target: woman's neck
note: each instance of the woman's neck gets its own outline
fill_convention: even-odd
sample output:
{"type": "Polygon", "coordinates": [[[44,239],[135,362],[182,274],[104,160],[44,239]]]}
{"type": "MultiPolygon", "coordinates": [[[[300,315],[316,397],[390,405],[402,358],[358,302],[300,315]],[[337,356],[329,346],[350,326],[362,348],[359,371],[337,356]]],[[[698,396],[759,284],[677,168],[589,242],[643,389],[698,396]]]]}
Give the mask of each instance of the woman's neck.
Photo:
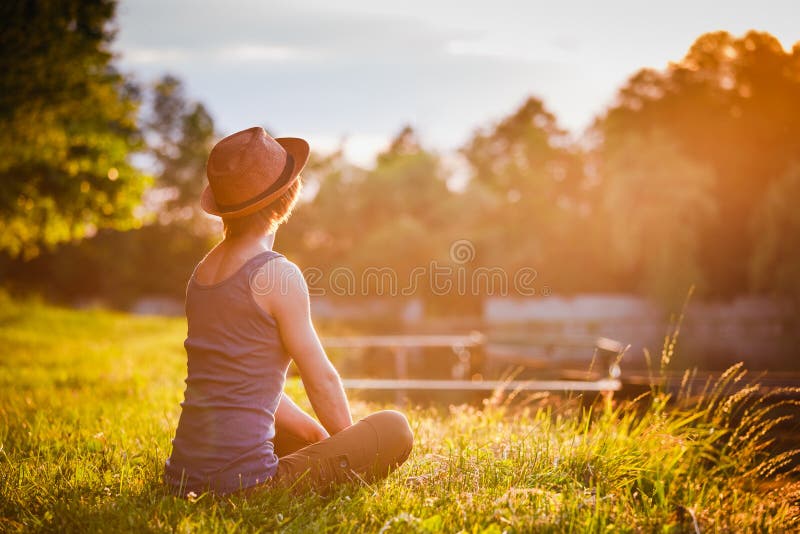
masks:
{"type": "Polygon", "coordinates": [[[275,233],[271,233],[269,234],[249,234],[233,237],[226,237],[220,244],[233,249],[246,250],[255,250],[259,249],[266,250],[272,250],[274,245],[275,233]]]}

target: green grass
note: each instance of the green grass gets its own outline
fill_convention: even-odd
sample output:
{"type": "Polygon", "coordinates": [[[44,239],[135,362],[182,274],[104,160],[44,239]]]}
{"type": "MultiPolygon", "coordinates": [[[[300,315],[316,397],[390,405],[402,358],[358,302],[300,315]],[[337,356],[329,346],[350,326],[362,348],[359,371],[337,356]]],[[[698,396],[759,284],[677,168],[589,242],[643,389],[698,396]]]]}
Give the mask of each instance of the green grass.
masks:
{"type": "MultiPolygon", "coordinates": [[[[166,495],[160,481],[182,398],[185,358],[182,346],[186,326],[182,320],[138,317],[99,311],[71,311],[33,303],[19,303],[0,298],[0,531],[178,531],[396,532],[665,531],[751,531],[780,531],[800,528],[799,487],[787,473],[788,456],[768,455],[766,434],[777,421],[774,408],[748,392],[729,398],[710,391],[701,399],[669,399],[656,391],[632,403],[597,403],[589,408],[568,400],[533,398],[526,403],[489,402],[482,408],[408,409],[417,440],[411,459],[389,479],[370,487],[343,487],[327,498],[311,495],[299,498],[277,491],[249,498],[201,496],[191,502],[166,495]]],[[[354,401],[355,416],[362,416],[379,406],[354,401]]],[[[745,380],[739,368],[730,370],[725,381],[745,380]]],[[[293,381],[288,387],[299,394],[299,385],[293,381]]]]}

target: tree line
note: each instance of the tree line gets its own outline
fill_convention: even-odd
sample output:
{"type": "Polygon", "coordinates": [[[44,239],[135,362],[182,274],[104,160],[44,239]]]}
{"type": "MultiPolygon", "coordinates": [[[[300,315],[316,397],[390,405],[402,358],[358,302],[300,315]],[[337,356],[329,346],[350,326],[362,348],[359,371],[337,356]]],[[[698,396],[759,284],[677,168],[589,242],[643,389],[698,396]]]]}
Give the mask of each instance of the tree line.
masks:
{"type": "MultiPolygon", "coordinates": [[[[556,293],[627,292],[648,296],[673,309],[693,284],[704,297],[728,298],[754,291],[800,299],[800,86],[800,42],[789,52],[769,33],[751,31],[740,37],[722,31],[701,35],[683,56],[662,69],[641,69],[619,89],[616,99],[578,139],[564,130],[542,100],[530,97],[511,115],[476,130],[459,152],[469,171],[467,183],[455,185],[442,155],[422,144],[412,126],[403,127],[369,170],[349,164],[341,152],[314,155],[304,175],[307,195],[288,224],[278,232],[278,248],[302,267],[313,267],[325,273],[337,268],[390,267],[402,277],[434,260],[451,265],[450,245],[457,240],[469,240],[475,251],[465,268],[535,269],[538,284],[556,293]]],[[[188,98],[181,81],[169,75],[146,87],[117,71],[109,50],[114,1],[21,2],[3,6],[0,81],[0,228],[0,272],[7,286],[66,300],[94,296],[123,307],[145,293],[180,297],[191,268],[218,236],[218,226],[199,212],[196,202],[204,182],[204,162],[219,133],[204,105],[188,98]],[[148,173],[133,163],[137,157],[147,162],[148,173]]],[[[422,288],[420,294],[444,312],[465,310],[464,299],[435,299],[422,288]]],[[[469,301],[478,306],[481,294],[469,301]]]]}

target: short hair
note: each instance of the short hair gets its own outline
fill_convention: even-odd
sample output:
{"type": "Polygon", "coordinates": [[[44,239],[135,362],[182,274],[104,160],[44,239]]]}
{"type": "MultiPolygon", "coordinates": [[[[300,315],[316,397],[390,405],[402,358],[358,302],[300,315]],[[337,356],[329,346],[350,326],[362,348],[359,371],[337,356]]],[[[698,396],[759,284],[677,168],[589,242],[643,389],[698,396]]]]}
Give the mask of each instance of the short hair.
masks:
{"type": "Polygon", "coordinates": [[[225,237],[234,237],[255,232],[274,233],[279,226],[288,220],[299,198],[302,187],[302,182],[299,176],[281,197],[257,211],[242,217],[234,218],[223,218],[223,229],[225,237]]]}

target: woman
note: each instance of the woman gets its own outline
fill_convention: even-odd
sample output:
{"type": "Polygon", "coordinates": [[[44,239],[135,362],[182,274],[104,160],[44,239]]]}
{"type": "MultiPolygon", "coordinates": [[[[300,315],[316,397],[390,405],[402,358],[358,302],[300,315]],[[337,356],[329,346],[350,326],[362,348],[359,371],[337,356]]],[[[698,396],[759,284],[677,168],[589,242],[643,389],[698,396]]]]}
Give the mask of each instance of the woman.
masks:
{"type": "Polygon", "coordinates": [[[301,138],[272,138],[261,128],[255,127],[234,134],[220,141],[211,151],[207,165],[208,186],[202,194],[201,205],[206,212],[223,218],[225,238],[199,263],[189,281],[186,296],[188,373],[182,411],[165,471],[166,484],[181,495],[211,491],[217,494],[276,486],[311,489],[323,492],[335,483],[359,479],[369,481],[385,476],[408,457],[414,440],[406,418],[397,411],[375,412],[353,425],[348,402],[338,374],[324,352],[310,318],[308,292],[300,269],[272,248],[277,227],[288,219],[301,190],[300,174],[309,157],[309,145],[301,138]],[[319,423],[296,405],[283,391],[286,371],[291,359],[295,362],[319,423]]]}

